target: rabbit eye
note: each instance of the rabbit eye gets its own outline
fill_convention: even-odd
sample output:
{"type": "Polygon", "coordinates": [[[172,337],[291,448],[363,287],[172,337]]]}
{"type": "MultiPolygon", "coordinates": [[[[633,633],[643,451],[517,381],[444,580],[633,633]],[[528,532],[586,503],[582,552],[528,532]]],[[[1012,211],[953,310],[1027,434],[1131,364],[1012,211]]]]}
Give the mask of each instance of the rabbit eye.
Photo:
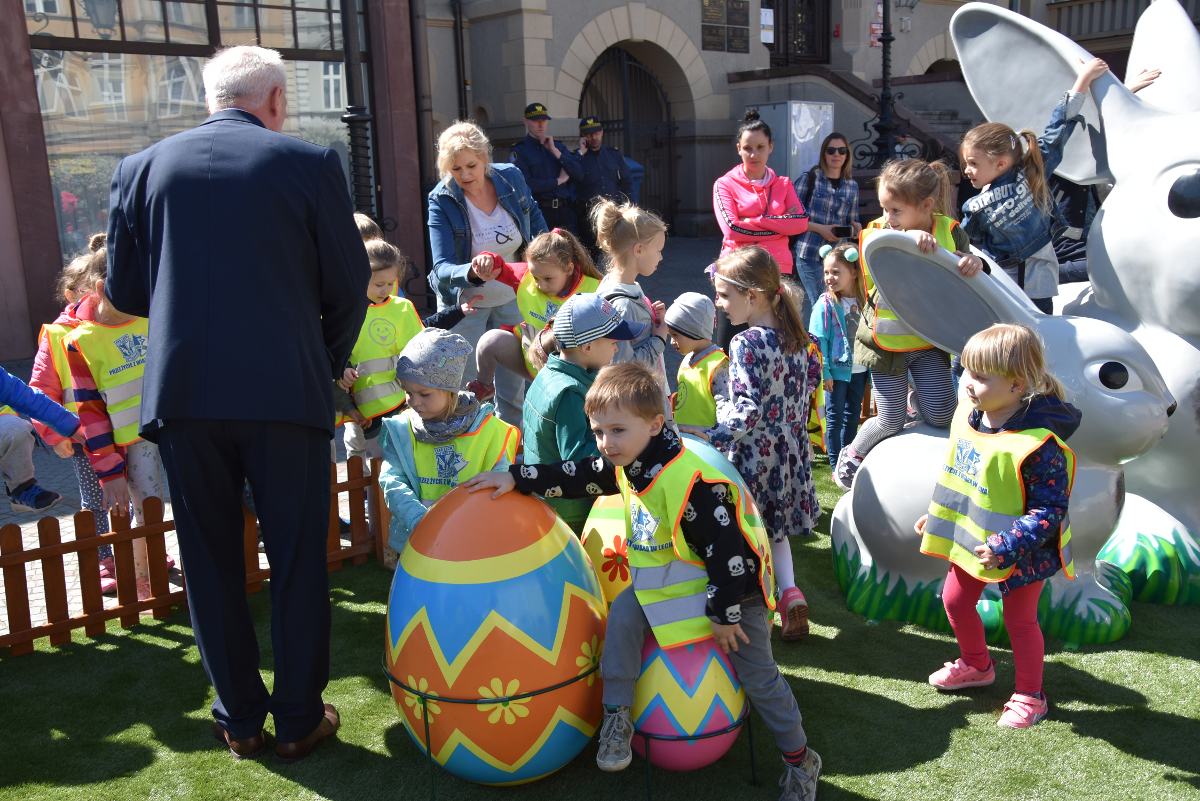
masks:
{"type": "Polygon", "coordinates": [[[1177,217],[1187,219],[1200,217],[1200,168],[1189,173],[1181,175],[1173,182],[1168,194],[1168,209],[1177,217]]]}
{"type": "Polygon", "coordinates": [[[1092,384],[1103,390],[1125,392],[1138,390],[1142,388],[1142,382],[1136,373],[1131,370],[1124,364],[1118,361],[1095,362],[1088,366],[1085,372],[1087,377],[1092,384]]]}

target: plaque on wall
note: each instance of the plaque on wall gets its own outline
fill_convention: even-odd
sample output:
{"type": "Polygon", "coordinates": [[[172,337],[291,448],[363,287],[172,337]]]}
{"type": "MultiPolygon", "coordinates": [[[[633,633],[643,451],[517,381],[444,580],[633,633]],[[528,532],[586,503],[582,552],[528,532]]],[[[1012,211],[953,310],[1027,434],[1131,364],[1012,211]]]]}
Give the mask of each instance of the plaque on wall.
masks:
{"type": "Polygon", "coordinates": [[[724,52],[726,49],[726,40],[725,27],[720,25],[702,25],[702,50],[724,52]]]}
{"type": "Polygon", "coordinates": [[[702,6],[702,17],[701,22],[705,25],[721,25],[725,24],[726,4],[727,0],[701,0],[702,6]]]}
{"type": "Polygon", "coordinates": [[[749,54],[749,29],[738,27],[727,27],[727,52],[749,54]]]}
{"type": "Polygon", "coordinates": [[[749,27],[749,0],[726,0],[726,16],[725,23],[730,26],[749,27]]]}

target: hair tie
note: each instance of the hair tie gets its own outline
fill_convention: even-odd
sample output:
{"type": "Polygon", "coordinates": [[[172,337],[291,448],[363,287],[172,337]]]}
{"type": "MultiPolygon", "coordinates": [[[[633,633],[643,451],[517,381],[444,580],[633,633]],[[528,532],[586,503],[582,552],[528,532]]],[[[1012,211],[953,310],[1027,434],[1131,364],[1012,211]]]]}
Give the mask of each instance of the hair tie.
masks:
{"type": "Polygon", "coordinates": [[[849,247],[843,254],[849,262],[853,262],[858,263],[860,255],[858,249],[854,247],[849,247]]]}
{"type": "Polygon", "coordinates": [[[776,295],[783,295],[784,293],[784,287],[781,282],[781,284],[777,290],[776,295]]]}
{"type": "Polygon", "coordinates": [[[825,244],[819,248],[818,253],[819,257],[823,259],[833,250],[833,246],[829,244],[825,244]]]}
{"type": "Polygon", "coordinates": [[[535,335],[532,340],[532,346],[536,353],[542,363],[548,362],[548,355],[540,343],[540,331],[539,335],[535,335]]]}
{"type": "Polygon", "coordinates": [[[551,229],[550,233],[555,234],[561,236],[563,235],[563,230],[557,227],[552,229],[551,229]]]}

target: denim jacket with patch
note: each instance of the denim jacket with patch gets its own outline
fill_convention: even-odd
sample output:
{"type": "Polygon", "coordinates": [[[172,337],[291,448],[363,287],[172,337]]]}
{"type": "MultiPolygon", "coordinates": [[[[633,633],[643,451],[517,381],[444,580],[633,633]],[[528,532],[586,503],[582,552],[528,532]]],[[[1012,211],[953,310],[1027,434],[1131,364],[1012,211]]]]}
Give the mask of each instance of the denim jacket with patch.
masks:
{"type": "MultiPolygon", "coordinates": [[[[1023,170],[1018,164],[998,178],[984,191],[964,203],[961,225],[970,237],[972,243],[998,263],[1011,259],[1027,259],[1048,244],[1067,227],[1052,199],[1048,209],[1039,208],[1032,194],[1023,170]]],[[[1042,136],[1038,140],[1046,178],[1050,176],[1062,162],[1064,149],[1075,125],[1083,125],[1083,118],[1077,114],[1085,98],[1083,94],[1067,91],[1058,103],[1042,136]]]]}
{"type": "MultiPolygon", "coordinates": [[[[469,216],[463,191],[451,177],[447,177],[428,195],[428,224],[433,266],[428,279],[437,296],[439,310],[455,306],[457,291],[467,287],[472,257],[471,253],[472,239],[469,216]]],[[[493,181],[500,205],[511,215],[518,225],[525,245],[538,235],[548,230],[540,209],[534,200],[520,170],[512,164],[492,163],[490,177],[493,181]]]]}

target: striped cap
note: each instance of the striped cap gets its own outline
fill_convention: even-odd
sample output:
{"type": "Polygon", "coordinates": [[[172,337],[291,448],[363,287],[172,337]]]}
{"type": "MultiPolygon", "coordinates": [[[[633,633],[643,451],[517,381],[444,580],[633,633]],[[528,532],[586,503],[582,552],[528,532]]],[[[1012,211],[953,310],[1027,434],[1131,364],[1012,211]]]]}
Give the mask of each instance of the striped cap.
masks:
{"type": "Polygon", "coordinates": [[[603,338],[626,341],[637,339],[645,330],[647,324],[623,320],[619,311],[598,294],[580,293],[569,298],[558,311],[554,319],[553,330],[558,346],[562,349],[577,348],[603,338]]]}

